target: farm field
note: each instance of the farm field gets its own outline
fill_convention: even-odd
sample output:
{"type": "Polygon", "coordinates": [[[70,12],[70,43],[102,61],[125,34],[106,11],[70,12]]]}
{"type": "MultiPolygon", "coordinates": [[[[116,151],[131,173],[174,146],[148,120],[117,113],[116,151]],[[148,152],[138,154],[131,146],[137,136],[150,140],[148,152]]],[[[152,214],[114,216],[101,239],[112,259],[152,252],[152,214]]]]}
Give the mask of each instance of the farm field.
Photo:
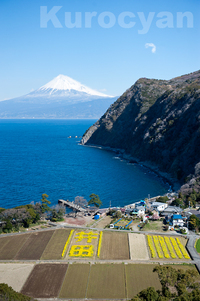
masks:
{"type": "Polygon", "coordinates": [[[54,232],[54,230],[49,230],[51,231],[46,231],[38,232],[30,234],[28,238],[24,244],[21,249],[15,257],[15,259],[20,260],[39,260],[42,255],[43,252],[52,236],[54,232]]]}
{"type": "MultiPolygon", "coordinates": [[[[99,264],[101,263],[93,264],[86,263],[62,264],[58,263],[40,264],[35,265],[31,264],[8,263],[4,264],[0,264],[0,282],[6,283],[17,291],[32,297],[35,298],[61,298],[65,300],[84,299],[116,299],[133,298],[138,292],[151,286],[154,286],[156,290],[161,288],[157,273],[152,271],[157,264],[99,264]]],[[[192,265],[173,264],[172,267],[176,269],[191,270],[196,270],[196,266],[192,265]]],[[[200,283],[200,274],[197,279],[200,283]]]]}
{"type": "Polygon", "coordinates": [[[129,265],[125,265],[126,279],[127,294],[127,298],[132,298],[142,290],[147,288],[151,286],[155,287],[156,290],[161,288],[161,286],[157,273],[154,273],[153,270],[156,265],[146,264],[127,264],[129,265]]]}
{"type": "Polygon", "coordinates": [[[29,234],[25,234],[21,235],[16,235],[5,237],[0,238],[0,260],[10,260],[14,258],[19,251],[30,236],[29,234]]]}
{"type": "Polygon", "coordinates": [[[76,230],[69,244],[66,257],[68,259],[89,259],[87,260],[95,259],[97,251],[99,235],[99,232],[91,230],[76,230]]]}
{"type": "Polygon", "coordinates": [[[109,260],[109,259],[118,260],[123,260],[128,259],[130,258],[129,254],[128,235],[127,233],[106,232],[103,232],[103,235],[101,248],[100,259],[109,260]]]}
{"type": "Polygon", "coordinates": [[[6,264],[0,264],[0,283],[5,283],[12,287],[15,291],[20,292],[20,291],[26,280],[32,270],[34,266],[34,264],[14,264],[8,263],[6,264]]]}
{"type": "Polygon", "coordinates": [[[71,264],[70,266],[69,264],[67,271],[59,296],[59,298],[85,298],[86,296],[86,292],[88,280],[90,269],[90,265],[88,264],[71,264]]]}
{"type": "Polygon", "coordinates": [[[189,260],[191,258],[190,257],[185,247],[187,240],[183,238],[179,237],[160,236],[154,235],[147,235],[147,242],[151,256],[151,258],[166,259],[170,260],[173,259],[189,260]]]}
{"type": "Polygon", "coordinates": [[[111,218],[108,214],[108,217],[107,215],[105,216],[99,220],[99,221],[95,223],[95,227],[97,228],[97,227],[102,229],[106,227],[106,226],[110,224],[112,219],[111,218]]]}
{"type": "Polygon", "coordinates": [[[53,298],[58,296],[68,265],[66,264],[39,264],[34,267],[34,268],[27,280],[21,291],[23,294],[36,298],[53,298]]]}
{"type": "Polygon", "coordinates": [[[149,255],[148,253],[146,240],[145,235],[142,234],[128,233],[129,240],[130,254],[131,260],[149,260],[149,255]]]}
{"type": "Polygon", "coordinates": [[[57,229],[59,230],[55,230],[43,253],[41,257],[41,260],[57,260],[62,259],[62,252],[66,242],[69,236],[71,230],[67,229],[57,229]]]}
{"type": "Polygon", "coordinates": [[[163,227],[164,229],[163,225],[163,222],[161,221],[149,221],[141,231],[145,231],[158,232],[164,232],[163,227]]]}
{"type": "Polygon", "coordinates": [[[126,298],[125,279],[125,274],[124,265],[122,264],[93,264],[95,265],[91,265],[91,267],[87,292],[86,298],[91,298],[104,299],[102,298],[112,299],[116,298],[119,299],[126,298]]]}

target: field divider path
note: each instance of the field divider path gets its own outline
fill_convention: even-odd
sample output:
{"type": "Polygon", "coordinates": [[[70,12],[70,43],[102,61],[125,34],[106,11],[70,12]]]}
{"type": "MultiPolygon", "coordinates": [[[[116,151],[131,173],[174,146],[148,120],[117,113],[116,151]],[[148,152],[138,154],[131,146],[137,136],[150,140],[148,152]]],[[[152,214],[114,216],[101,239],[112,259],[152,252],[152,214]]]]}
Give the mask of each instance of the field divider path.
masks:
{"type": "Polygon", "coordinates": [[[124,267],[124,274],[125,288],[125,293],[127,299],[128,297],[128,292],[127,283],[127,279],[126,266],[127,265],[125,262],[124,267]]]}
{"type": "Polygon", "coordinates": [[[90,268],[88,276],[87,284],[85,294],[85,299],[87,299],[87,295],[89,283],[91,270],[91,265],[92,265],[90,262],[89,266],[90,264],[90,268]]]}

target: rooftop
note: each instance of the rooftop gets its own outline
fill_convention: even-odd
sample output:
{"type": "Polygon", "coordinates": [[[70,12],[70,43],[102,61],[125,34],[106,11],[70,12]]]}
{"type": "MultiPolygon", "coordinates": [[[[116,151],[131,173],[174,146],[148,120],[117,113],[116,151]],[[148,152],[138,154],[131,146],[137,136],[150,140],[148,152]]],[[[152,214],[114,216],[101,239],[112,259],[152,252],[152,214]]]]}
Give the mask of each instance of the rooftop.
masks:
{"type": "Polygon", "coordinates": [[[173,220],[178,219],[183,219],[181,215],[176,214],[175,213],[172,217],[173,220]]]}
{"type": "Polygon", "coordinates": [[[164,211],[171,212],[180,212],[184,211],[180,208],[175,206],[168,206],[167,209],[166,207],[164,211]]]}
{"type": "Polygon", "coordinates": [[[160,206],[165,204],[168,205],[166,203],[158,202],[154,202],[150,205],[155,206],[160,206]]]}

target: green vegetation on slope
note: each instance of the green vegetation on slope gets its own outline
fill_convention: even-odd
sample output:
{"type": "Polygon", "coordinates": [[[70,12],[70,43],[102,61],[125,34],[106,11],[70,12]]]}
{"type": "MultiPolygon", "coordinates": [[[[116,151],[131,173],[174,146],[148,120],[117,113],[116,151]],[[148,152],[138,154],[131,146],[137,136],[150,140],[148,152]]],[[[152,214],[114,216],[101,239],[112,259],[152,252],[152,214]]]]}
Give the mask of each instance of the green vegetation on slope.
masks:
{"type": "Polygon", "coordinates": [[[82,139],[82,144],[93,144],[122,150],[134,157],[144,161],[150,161],[157,164],[163,171],[171,173],[173,176],[182,181],[190,174],[194,174],[195,165],[200,161],[200,116],[199,112],[200,102],[200,70],[193,73],[176,78],[167,81],[163,80],[148,79],[144,78],[140,79],[123,94],[106,112],[87,132],[82,139]]]}
{"type": "Polygon", "coordinates": [[[24,295],[15,291],[10,287],[6,284],[4,283],[0,283],[0,300],[3,301],[34,301],[34,299],[24,295]]]}

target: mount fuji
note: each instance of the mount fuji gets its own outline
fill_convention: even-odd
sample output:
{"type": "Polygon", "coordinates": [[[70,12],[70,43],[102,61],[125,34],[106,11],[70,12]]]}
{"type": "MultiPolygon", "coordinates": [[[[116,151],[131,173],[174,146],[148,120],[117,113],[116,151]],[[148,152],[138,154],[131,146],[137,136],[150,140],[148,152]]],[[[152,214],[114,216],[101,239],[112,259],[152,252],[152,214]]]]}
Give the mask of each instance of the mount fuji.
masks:
{"type": "Polygon", "coordinates": [[[83,118],[97,119],[101,117],[108,108],[108,107],[118,98],[101,93],[90,88],[67,76],[60,75],[38,89],[26,95],[16,98],[3,101],[0,102],[0,118],[42,118],[46,119],[55,118],[69,118],[85,119],[83,118]]]}

